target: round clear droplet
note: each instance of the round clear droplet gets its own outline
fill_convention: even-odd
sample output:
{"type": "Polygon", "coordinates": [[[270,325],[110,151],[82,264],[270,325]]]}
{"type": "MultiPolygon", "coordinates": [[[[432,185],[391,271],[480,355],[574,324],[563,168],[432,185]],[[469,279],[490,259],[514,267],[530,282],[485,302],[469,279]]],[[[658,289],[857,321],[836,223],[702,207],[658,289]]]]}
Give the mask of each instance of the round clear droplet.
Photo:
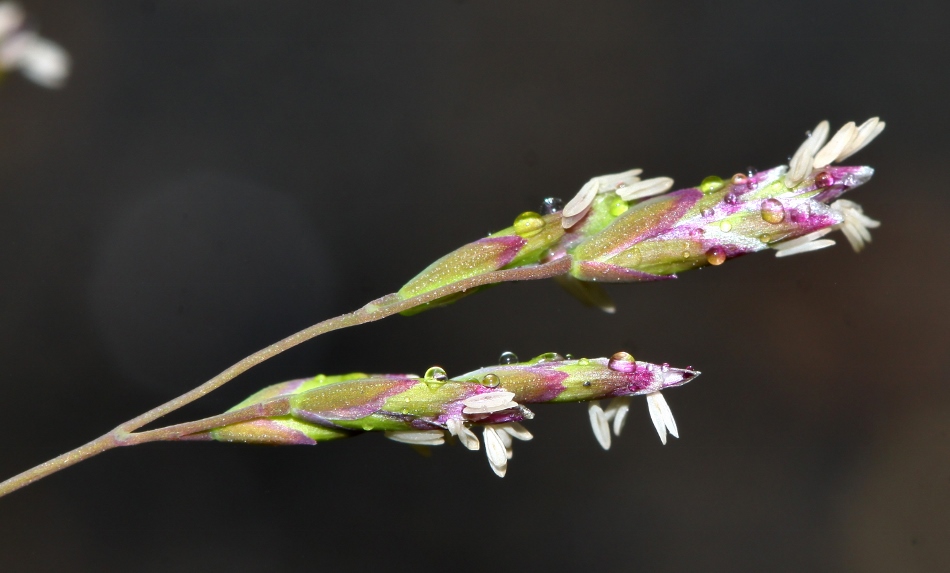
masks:
{"type": "Polygon", "coordinates": [[[773,224],[781,223],[785,217],[785,209],[781,202],[778,199],[770,198],[763,201],[761,205],[761,215],[764,221],[773,224]]]}
{"type": "Polygon", "coordinates": [[[504,351],[500,356],[498,362],[501,365],[506,365],[515,363],[520,362],[516,354],[509,351],[504,351]]]}
{"type": "Polygon", "coordinates": [[[424,377],[427,382],[429,381],[444,382],[448,379],[446,372],[443,368],[437,366],[433,366],[426,371],[424,377]]]}
{"type": "Polygon", "coordinates": [[[815,182],[816,188],[824,188],[829,187],[835,184],[835,180],[833,176],[829,173],[825,171],[821,171],[815,178],[815,182]]]}
{"type": "Polygon", "coordinates": [[[719,265],[726,261],[726,254],[725,250],[721,247],[715,246],[706,251],[706,256],[707,262],[711,265],[719,265]]]}
{"type": "Polygon", "coordinates": [[[564,357],[557,353],[552,352],[550,353],[545,353],[541,355],[534,357],[530,362],[537,364],[548,362],[559,361],[563,361],[564,357]]]}
{"type": "Polygon", "coordinates": [[[564,203],[562,199],[557,197],[548,197],[543,200],[540,210],[541,214],[547,215],[554,214],[563,210],[564,203]]]}
{"type": "Polygon", "coordinates": [[[633,356],[626,352],[617,352],[608,360],[608,368],[615,371],[627,373],[633,373],[636,369],[636,363],[633,356]]]}
{"type": "Polygon", "coordinates": [[[712,193],[719,190],[724,186],[724,182],[720,177],[712,175],[707,177],[701,182],[700,186],[700,190],[705,194],[712,193]]]}
{"type": "Polygon", "coordinates": [[[515,219],[513,224],[515,232],[520,236],[526,238],[536,235],[541,232],[545,224],[544,219],[537,213],[528,211],[521,214],[515,219]]]}
{"type": "Polygon", "coordinates": [[[501,382],[498,376],[490,373],[485,376],[481,381],[482,385],[491,388],[495,388],[499,386],[501,382]]]}

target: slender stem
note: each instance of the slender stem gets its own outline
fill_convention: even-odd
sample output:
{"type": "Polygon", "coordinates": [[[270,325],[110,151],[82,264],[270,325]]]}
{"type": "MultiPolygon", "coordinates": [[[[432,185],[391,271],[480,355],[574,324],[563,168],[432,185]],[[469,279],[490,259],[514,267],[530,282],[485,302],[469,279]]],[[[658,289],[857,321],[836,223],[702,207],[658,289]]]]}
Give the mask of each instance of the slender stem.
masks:
{"type": "Polygon", "coordinates": [[[373,301],[353,312],[323,321],[285,338],[243,359],[196,388],[120,425],[108,434],[0,483],[1,497],[51,474],[117,446],[132,445],[153,441],[175,439],[188,434],[199,432],[223,425],[276,414],[259,412],[253,407],[196,421],[138,433],[132,433],[145,425],[211,392],[251,368],[299,344],[327,332],[378,320],[446,296],[488,284],[549,278],[567,273],[571,266],[571,257],[564,257],[545,264],[490,272],[456,282],[411,298],[403,299],[397,294],[391,294],[373,301]]]}
{"type": "Polygon", "coordinates": [[[175,440],[185,436],[202,432],[229,425],[267,417],[287,415],[290,411],[289,400],[284,396],[270,400],[227,413],[157,429],[129,434],[119,441],[121,446],[136,445],[149,442],[175,440]]]}
{"type": "Polygon", "coordinates": [[[271,400],[231,412],[194,421],[143,432],[129,434],[123,432],[118,428],[95,440],[0,483],[0,497],[12,492],[60,470],[110,449],[122,446],[136,445],[149,442],[178,439],[187,435],[206,431],[223,426],[266,417],[283,415],[289,412],[289,401],[285,398],[276,398],[271,400]]]}
{"type": "Polygon", "coordinates": [[[52,459],[0,483],[0,497],[26,486],[42,478],[110,449],[117,447],[119,444],[114,434],[111,432],[93,441],[52,459]]]}
{"type": "Polygon", "coordinates": [[[483,285],[503,282],[549,278],[566,273],[570,268],[571,261],[568,256],[542,265],[490,272],[450,284],[409,299],[401,299],[397,294],[391,294],[371,302],[356,311],[323,321],[300,331],[248,356],[196,388],[119,426],[122,431],[131,432],[211,392],[251,368],[295,346],[322,334],[335,330],[378,320],[443,297],[483,285]]]}

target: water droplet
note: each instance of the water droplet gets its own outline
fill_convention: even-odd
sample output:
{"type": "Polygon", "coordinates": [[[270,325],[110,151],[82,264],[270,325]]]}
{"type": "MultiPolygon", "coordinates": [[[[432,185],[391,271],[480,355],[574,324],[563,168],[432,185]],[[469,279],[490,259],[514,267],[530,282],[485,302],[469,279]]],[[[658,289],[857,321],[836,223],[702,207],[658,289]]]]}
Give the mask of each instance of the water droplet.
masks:
{"type": "Polygon", "coordinates": [[[551,352],[534,357],[530,362],[533,363],[538,364],[546,362],[559,361],[563,361],[564,357],[557,353],[551,352]]]}
{"type": "Polygon", "coordinates": [[[586,358],[581,358],[577,361],[577,365],[584,366],[586,366],[590,364],[590,360],[586,358]]]}
{"type": "Polygon", "coordinates": [[[608,368],[615,371],[627,373],[635,372],[636,368],[636,364],[633,356],[626,352],[618,352],[613,355],[608,362],[608,368]]]}
{"type": "Polygon", "coordinates": [[[781,202],[778,199],[770,198],[763,201],[761,205],[761,215],[764,220],[769,223],[776,224],[781,223],[785,217],[785,209],[781,202]]]}
{"type": "Polygon", "coordinates": [[[557,197],[548,197],[543,200],[540,210],[541,213],[545,215],[553,214],[559,212],[563,209],[564,203],[562,199],[557,197]]]}
{"type": "Polygon", "coordinates": [[[737,201],[737,196],[733,193],[731,192],[727,194],[725,198],[725,202],[728,204],[734,205],[737,201]]]}
{"type": "Polygon", "coordinates": [[[706,251],[706,258],[707,262],[711,265],[717,266],[725,262],[726,258],[726,254],[725,250],[721,247],[715,246],[706,251]]]}
{"type": "Polygon", "coordinates": [[[481,382],[482,385],[491,388],[495,388],[499,386],[501,382],[498,376],[490,373],[483,378],[481,382]]]}
{"type": "Polygon", "coordinates": [[[705,233],[704,229],[702,228],[697,227],[690,230],[690,236],[695,239],[699,239],[703,237],[705,233]]]}
{"type": "Polygon", "coordinates": [[[728,221],[725,221],[721,222],[720,227],[721,231],[726,232],[730,232],[732,229],[732,224],[728,221]]]}
{"type": "Polygon", "coordinates": [[[815,179],[815,183],[816,187],[821,188],[825,188],[834,185],[835,181],[834,177],[828,172],[823,171],[816,175],[815,179]]]}
{"type": "Polygon", "coordinates": [[[619,216],[628,210],[629,206],[628,202],[617,196],[612,199],[609,208],[609,213],[615,217],[619,216]]]}
{"type": "Polygon", "coordinates": [[[427,383],[429,383],[433,381],[442,383],[448,379],[446,372],[442,367],[434,366],[425,371],[424,378],[427,383]]]}
{"type": "Polygon", "coordinates": [[[520,362],[516,354],[510,351],[506,351],[501,354],[498,361],[499,365],[506,365],[515,363],[520,362]]]}
{"type": "Polygon", "coordinates": [[[540,261],[543,263],[545,263],[560,259],[567,255],[566,249],[562,246],[556,246],[546,250],[542,255],[540,261]]]}
{"type": "Polygon", "coordinates": [[[574,358],[574,356],[572,354],[568,353],[564,355],[565,360],[573,360],[574,358]]]}
{"type": "Polygon", "coordinates": [[[407,415],[409,412],[409,410],[405,408],[402,410],[402,414],[407,415]]]}
{"type": "Polygon", "coordinates": [[[661,371],[666,372],[668,372],[670,368],[670,365],[667,363],[663,363],[661,366],[661,371]]]}
{"type": "Polygon", "coordinates": [[[703,193],[708,194],[717,191],[722,188],[724,184],[721,178],[713,175],[705,178],[700,184],[700,188],[703,193]]]}
{"type": "Polygon", "coordinates": [[[745,185],[748,181],[748,176],[744,174],[740,173],[736,173],[731,180],[734,185],[745,185]]]}
{"type": "MultiPolygon", "coordinates": [[[[371,431],[373,428],[373,426],[368,424],[366,424],[362,426],[362,429],[365,431],[371,431]]],[[[403,412],[406,413],[408,412],[403,412]]]]}
{"type": "Polygon", "coordinates": [[[701,215],[704,217],[712,217],[714,214],[714,210],[711,208],[706,207],[708,208],[703,208],[701,211],[701,215]]]}
{"type": "Polygon", "coordinates": [[[583,384],[584,387],[590,387],[592,385],[591,381],[585,381],[583,384]]]}
{"type": "Polygon", "coordinates": [[[622,181],[620,183],[619,181],[615,187],[615,190],[623,189],[623,188],[627,187],[627,183],[622,181]]]}
{"type": "Polygon", "coordinates": [[[690,253],[687,251],[683,251],[682,254],[683,259],[687,259],[690,257],[690,253]]]}
{"type": "Polygon", "coordinates": [[[625,256],[626,262],[623,264],[628,267],[635,267],[639,265],[642,261],[642,252],[639,247],[635,247],[625,256]]]}
{"type": "Polygon", "coordinates": [[[520,236],[526,238],[536,235],[542,230],[545,224],[544,219],[537,213],[528,211],[519,215],[514,221],[513,225],[516,233],[520,236]]]}
{"type": "Polygon", "coordinates": [[[750,178],[755,176],[758,172],[756,168],[752,166],[748,166],[747,169],[747,174],[750,178]]]}

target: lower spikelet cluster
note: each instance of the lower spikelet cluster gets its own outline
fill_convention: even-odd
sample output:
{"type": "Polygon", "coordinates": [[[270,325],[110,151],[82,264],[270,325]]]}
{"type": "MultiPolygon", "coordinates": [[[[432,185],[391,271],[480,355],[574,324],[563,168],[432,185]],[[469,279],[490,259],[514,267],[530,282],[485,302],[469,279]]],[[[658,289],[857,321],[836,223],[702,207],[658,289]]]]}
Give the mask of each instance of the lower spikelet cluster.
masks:
{"type": "Polygon", "coordinates": [[[646,395],[649,412],[664,445],[668,433],[678,437],[676,424],[661,391],[681,385],[700,375],[697,371],[637,361],[622,351],[609,358],[577,359],[550,352],[520,363],[513,353],[505,352],[497,366],[487,367],[450,379],[440,367],[429,368],[425,376],[356,374],[332,377],[321,376],[274,385],[255,394],[231,410],[232,414],[248,413],[250,419],[182,438],[274,444],[311,444],[379,430],[389,439],[417,447],[445,445],[447,438],[455,438],[468,450],[481,450],[482,442],[492,470],[501,478],[506,474],[514,440],[530,441],[533,435],[520,423],[535,417],[526,404],[589,402],[589,415],[596,439],[607,450],[611,444],[610,424],[618,436],[627,418],[631,396],[646,395]],[[601,409],[599,399],[612,399],[606,410],[601,409]],[[475,430],[481,428],[481,441],[475,430]]]}

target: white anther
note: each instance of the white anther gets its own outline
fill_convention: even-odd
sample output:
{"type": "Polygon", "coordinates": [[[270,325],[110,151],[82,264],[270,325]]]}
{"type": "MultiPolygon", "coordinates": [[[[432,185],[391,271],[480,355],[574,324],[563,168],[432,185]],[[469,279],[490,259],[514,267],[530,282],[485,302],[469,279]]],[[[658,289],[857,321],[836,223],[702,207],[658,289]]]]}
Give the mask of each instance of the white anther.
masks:
{"type": "Polygon", "coordinates": [[[462,401],[464,414],[487,414],[506,410],[519,407],[517,403],[512,401],[515,395],[514,393],[505,391],[498,391],[474,395],[462,401]]]}
{"type": "Polygon", "coordinates": [[[856,135],[857,129],[854,122],[847,122],[815,156],[813,168],[818,169],[825,167],[835,161],[856,135]]]}
{"type": "Polygon", "coordinates": [[[604,450],[609,450],[611,445],[611,439],[609,423],[604,411],[597,400],[588,403],[588,410],[590,422],[596,439],[604,450]]]}
{"type": "Polygon", "coordinates": [[[466,448],[473,451],[480,449],[480,443],[476,435],[463,421],[455,419],[450,419],[446,424],[451,435],[457,436],[462,445],[466,448]]]}
{"type": "Polygon", "coordinates": [[[880,121],[878,117],[873,117],[858,127],[854,136],[845,148],[840,152],[835,161],[840,162],[846,159],[866,146],[878,136],[883,130],[886,124],[880,121]]]}
{"type": "Polygon", "coordinates": [[[810,173],[815,155],[824,144],[827,139],[830,128],[828,121],[824,120],[819,123],[802,144],[793,156],[790,162],[788,171],[785,178],[785,183],[787,187],[793,187],[799,183],[810,173]]]}
{"type": "Polygon", "coordinates": [[[824,248],[835,244],[833,240],[817,240],[831,232],[833,229],[828,227],[797,238],[772,245],[770,246],[776,251],[776,257],[783,257],[824,248]]]}
{"type": "Polygon", "coordinates": [[[420,446],[434,446],[444,444],[444,434],[442,430],[407,430],[403,431],[386,431],[384,436],[391,440],[403,443],[420,446]]]}
{"type": "Polygon", "coordinates": [[[486,453],[492,470],[500,477],[504,477],[506,473],[507,469],[508,458],[506,448],[497,430],[492,426],[485,426],[483,433],[483,437],[485,444],[486,453]]]}
{"type": "Polygon", "coordinates": [[[863,214],[863,210],[860,205],[850,200],[840,199],[829,206],[843,215],[843,221],[833,227],[842,232],[851,245],[855,252],[860,252],[866,244],[871,242],[871,235],[868,229],[880,227],[880,222],[872,219],[863,214]]]}
{"type": "Polygon", "coordinates": [[[661,440],[664,445],[667,443],[667,430],[673,436],[678,438],[678,431],[671,411],[665,399],[660,392],[655,392],[647,395],[647,401],[651,418],[661,440]]]}
{"type": "Polygon", "coordinates": [[[674,182],[670,177],[657,177],[638,182],[616,189],[616,194],[626,201],[630,201],[650,197],[664,193],[672,187],[674,182]]]}
{"type": "Polygon", "coordinates": [[[612,428],[615,436],[619,436],[626,422],[628,415],[631,401],[629,397],[620,397],[612,400],[608,405],[605,411],[608,420],[612,420],[612,428]]]}
{"type": "Polygon", "coordinates": [[[588,181],[562,210],[562,228],[569,228],[582,218],[590,207],[598,193],[612,191],[632,185],[640,180],[638,176],[643,169],[634,169],[625,172],[595,177],[588,181]]]}

